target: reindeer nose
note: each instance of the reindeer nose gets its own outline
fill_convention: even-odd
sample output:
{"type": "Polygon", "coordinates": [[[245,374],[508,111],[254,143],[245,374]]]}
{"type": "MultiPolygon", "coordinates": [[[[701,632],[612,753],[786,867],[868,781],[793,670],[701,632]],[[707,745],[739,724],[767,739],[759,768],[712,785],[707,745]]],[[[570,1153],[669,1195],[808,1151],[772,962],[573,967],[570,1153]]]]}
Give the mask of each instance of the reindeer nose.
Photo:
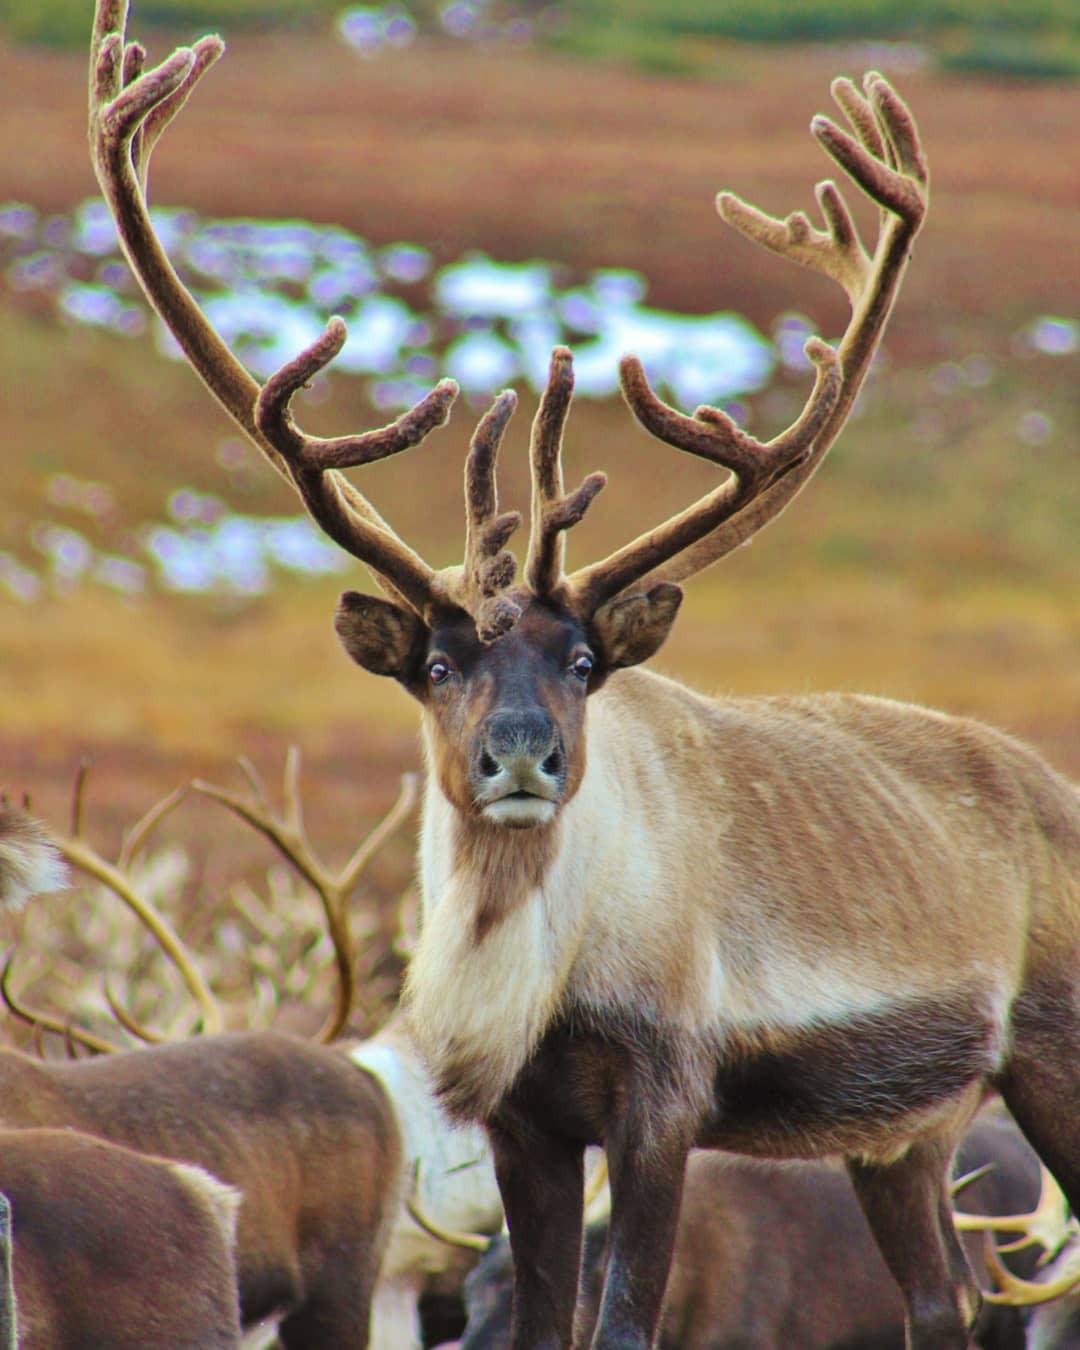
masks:
{"type": "Polygon", "coordinates": [[[506,710],[492,714],[486,721],[483,747],[478,766],[481,774],[487,778],[493,778],[506,771],[534,772],[538,767],[545,775],[556,776],[562,771],[564,759],[557,728],[552,718],[542,709],[506,710]]]}

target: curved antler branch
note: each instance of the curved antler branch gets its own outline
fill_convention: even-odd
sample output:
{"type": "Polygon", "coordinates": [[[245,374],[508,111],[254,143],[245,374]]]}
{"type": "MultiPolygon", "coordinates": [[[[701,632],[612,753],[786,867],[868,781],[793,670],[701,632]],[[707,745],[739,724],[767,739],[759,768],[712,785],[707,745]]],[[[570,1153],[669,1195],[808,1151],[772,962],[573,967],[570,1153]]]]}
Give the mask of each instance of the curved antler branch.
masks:
{"type": "Polygon", "coordinates": [[[654,394],[637,357],[625,357],[619,366],[624,397],[643,426],[666,444],[729,469],[731,477],[688,509],[631,542],[606,559],[574,574],[569,582],[589,614],[647,573],[659,572],[664,563],[683,554],[778,479],[791,472],[806,458],[814,439],[838,403],[842,385],[838,358],[832,347],[816,338],[806,343],[806,353],[817,369],[814,391],[796,424],[770,442],[762,443],[738,427],[722,409],[700,406],[691,418],[670,407],[654,394]]]}
{"type": "Polygon", "coordinates": [[[491,1236],[478,1233],[450,1230],[435,1222],[424,1210],[419,1200],[421,1163],[418,1158],[414,1167],[411,1192],[403,1197],[404,1206],[411,1219],[425,1232],[437,1240],[449,1246],[475,1252],[483,1253],[489,1250],[493,1240],[491,1236]]]}
{"type": "Polygon", "coordinates": [[[84,760],[77,773],[73,807],[73,832],[68,837],[56,836],[54,841],[62,856],[73,866],[102,883],[132,911],[175,967],[199,1008],[203,1030],[213,1033],[222,1030],[223,1021],[220,1007],[183,941],[168,920],[146,897],[139,894],[125,868],[152,826],[182,799],[184,790],[174,791],[138,822],[120,854],[120,863],[111,864],[87,842],[82,833],[82,807],[88,765],[84,760]]]}
{"type": "Polygon", "coordinates": [[[15,997],[10,988],[10,976],[15,957],[15,951],[8,952],[0,969],[0,998],[12,1015],[35,1029],[35,1035],[39,1034],[39,1029],[64,1037],[69,1042],[73,1040],[96,1054],[107,1054],[116,1052],[117,1046],[76,1025],[71,1018],[63,1020],[23,1004],[15,997]]]}
{"type": "Polygon", "coordinates": [[[135,890],[126,874],[110,863],[82,840],[61,837],[56,840],[58,848],[69,863],[102,883],[125,904],[147,929],[177,970],[199,1008],[203,1031],[213,1034],[223,1029],[223,1021],[220,1006],[180,937],[167,919],[144,897],[135,890]]]}
{"type": "Polygon", "coordinates": [[[166,1037],[144,1026],[123,1005],[113,990],[107,974],[103,983],[103,993],[111,1013],[120,1026],[136,1039],[148,1044],[164,1044],[166,1037]]]}

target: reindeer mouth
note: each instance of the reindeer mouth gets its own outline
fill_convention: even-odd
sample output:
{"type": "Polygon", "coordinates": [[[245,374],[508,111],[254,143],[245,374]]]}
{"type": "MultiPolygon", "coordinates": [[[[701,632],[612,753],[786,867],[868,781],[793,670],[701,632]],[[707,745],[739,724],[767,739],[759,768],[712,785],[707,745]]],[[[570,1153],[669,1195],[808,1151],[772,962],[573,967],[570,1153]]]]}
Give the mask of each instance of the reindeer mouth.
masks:
{"type": "Polygon", "coordinates": [[[481,814],[484,819],[506,828],[527,829],[550,823],[557,811],[557,801],[551,797],[522,789],[518,789],[481,804],[481,814]]]}

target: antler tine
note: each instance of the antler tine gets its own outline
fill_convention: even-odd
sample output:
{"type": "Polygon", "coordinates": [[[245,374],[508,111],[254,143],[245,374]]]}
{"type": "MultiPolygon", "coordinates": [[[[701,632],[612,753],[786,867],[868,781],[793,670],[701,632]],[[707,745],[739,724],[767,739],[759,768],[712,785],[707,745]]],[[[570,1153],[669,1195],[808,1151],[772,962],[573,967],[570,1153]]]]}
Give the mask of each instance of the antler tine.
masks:
{"type": "MultiPolygon", "coordinates": [[[[616,579],[648,589],[658,582],[679,582],[731,552],[779,514],[812,475],[848,417],[879,341],[927,210],[928,172],[913,117],[883,76],[871,71],[864,79],[865,96],[848,80],[833,81],[832,95],[851,123],[854,137],[822,115],[811,120],[812,135],[860,189],[881,207],[881,222],[873,257],[864,248],[842,195],[831,179],[819,183],[816,190],[826,229],[816,229],[801,211],[779,221],[727,192],[716,198],[720,216],[751,241],[838,281],[847,293],[853,314],[833,357],[816,338],[806,345],[807,355],[818,368],[814,389],[798,421],[782,438],[793,453],[787,467],[764,477],[755,493],[731,493],[726,514],[712,495],[700,503],[713,526],[660,559],[643,548],[639,568],[621,550],[622,567],[612,565],[612,578],[603,577],[604,562],[570,580],[609,592],[616,579]],[[826,370],[836,359],[840,372],[826,370]]],[[[693,420],[668,411],[648,388],[636,362],[629,358],[623,365],[623,390],[636,415],[653,433],[685,450],[701,435],[693,423],[703,421],[733,433],[739,431],[716,409],[698,409],[693,420]]]]}
{"type": "Polygon", "coordinates": [[[145,192],[150,153],[164,130],[186,102],[198,81],[225,50],[221,38],[212,35],[178,49],[156,67],[146,71],[143,49],[125,41],[127,0],[97,0],[90,63],[90,144],[95,173],[115,222],[121,247],[149,302],[175,337],[193,368],[242,431],[298,491],[317,522],[340,544],[371,567],[383,590],[423,611],[435,578],[432,569],[401,541],[362,494],[336,469],[371,462],[409,447],[445,421],[457,388],[445,380],[392,425],[360,436],[325,440],[304,435],[291,420],[288,406],[295,392],[339,352],[347,334],[342,320],[332,318],[320,339],[274,375],[263,390],[221,339],[171,265],[151,222],[145,192]]]}
{"type": "Polygon", "coordinates": [[[0,999],[13,1016],[32,1027],[36,1036],[42,1031],[50,1032],[63,1037],[68,1041],[75,1040],[96,1054],[115,1053],[117,1046],[75,1025],[70,1018],[63,1021],[46,1013],[22,1004],[10,990],[10,975],[15,957],[15,950],[8,952],[0,969],[0,999]]]}
{"type": "Polygon", "coordinates": [[[80,761],[77,768],[73,785],[71,810],[70,815],[70,833],[72,837],[77,839],[82,837],[84,799],[86,782],[91,765],[89,758],[84,756],[80,761]]]}
{"type": "Polygon", "coordinates": [[[466,608],[473,614],[481,642],[490,643],[513,627],[520,615],[520,607],[502,593],[513,583],[517,560],[504,546],[521,522],[520,512],[499,513],[496,480],[497,457],[506,428],[517,406],[517,395],[510,389],[501,393],[478,424],[471,443],[465,469],[466,537],[463,576],[463,600],[466,608]]]}
{"type": "Polygon", "coordinates": [[[162,819],[182,801],[188,790],[187,785],[182,785],[169,793],[159,802],[144,814],[125,834],[117,861],[118,870],[124,871],[129,867],[151,832],[162,819]]]}
{"type": "Polygon", "coordinates": [[[993,1291],[982,1290],[983,1298],[988,1302],[1016,1307],[1031,1306],[1052,1301],[1080,1287],[1080,1245],[1071,1248],[1059,1264],[1061,1268],[1050,1278],[1044,1281],[1031,1281],[1013,1275],[1001,1261],[1000,1253],[1003,1249],[996,1246],[992,1233],[988,1231],[984,1237],[984,1258],[995,1285],[993,1291]]]}
{"type": "Polygon", "coordinates": [[[411,1219],[424,1231],[437,1240],[447,1245],[475,1252],[484,1253],[490,1249],[493,1238],[484,1234],[451,1230],[440,1225],[428,1216],[419,1202],[420,1178],[420,1160],[418,1159],[414,1168],[411,1192],[404,1197],[404,1206],[411,1219]]]}
{"type": "Polygon", "coordinates": [[[398,798],[388,812],[360,845],[345,865],[340,875],[340,884],[343,895],[349,895],[372,857],[378,852],[386,841],[398,830],[414,809],[418,793],[418,779],[415,773],[406,773],[401,776],[398,798]]]}
{"type": "Polygon", "coordinates": [[[112,989],[110,979],[106,973],[103,983],[103,993],[112,1015],[122,1028],[136,1039],[148,1044],[163,1044],[167,1038],[141,1024],[123,1005],[112,989]]]}
{"type": "Polygon", "coordinates": [[[533,424],[530,451],[532,481],[531,528],[525,575],[530,591],[540,597],[553,595],[564,579],[565,531],[583,518],[593,499],[607,483],[603,473],[591,473],[574,493],[565,496],[561,459],[563,431],[571,402],[574,382],[571,351],[560,345],[553,350],[548,380],[533,424]]]}
{"type": "Polygon", "coordinates": [[[300,776],[302,756],[300,747],[294,744],[287,748],[285,762],[283,782],[284,811],[286,820],[299,835],[306,837],[304,831],[303,808],[300,790],[300,776]]]}

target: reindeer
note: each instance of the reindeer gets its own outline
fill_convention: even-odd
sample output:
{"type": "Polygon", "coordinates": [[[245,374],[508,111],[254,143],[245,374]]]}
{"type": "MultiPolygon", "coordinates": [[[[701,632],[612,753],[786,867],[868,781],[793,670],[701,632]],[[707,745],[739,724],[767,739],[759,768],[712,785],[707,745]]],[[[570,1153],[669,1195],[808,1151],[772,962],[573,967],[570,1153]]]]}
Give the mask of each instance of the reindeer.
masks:
{"type": "Polygon", "coordinates": [[[59,1346],[108,1346],[118,1350],[144,1350],[149,1344],[185,1350],[230,1350],[241,1345],[234,1248],[240,1195],[203,1169],[144,1154],[67,1129],[0,1129],[0,1189],[11,1218],[7,1262],[0,1261],[0,1345],[25,1350],[54,1350],[59,1346]]]}
{"type": "Polygon", "coordinates": [[[831,87],[853,131],[816,116],[813,135],[878,209],[879,237],[868,253],[835,183],[818,185],[824,231],[799,212],[780,222],[724,192],[720,215],[749,239],[840,282],[852,314],[837,348],[810,339],[815,386],[794,425],[764,445],[709,406],[687,417],[660,401],[633,356],[621,362],[622,391],[640,423],[661,441],[727,471],[714,491],[605,558],[567,574],[564,540],[605,483],[597,473],[566,493],[559,455],[572,389],[571,353],[557,348],[532,433],[532,520],[522,583],[507,545],[520,516],[499,510],[494,466],[515,396],[504,392],[478,426],[466,464],[465,563],[437,572],[406,544],[342,472],[408,449],[446,419],[456,388],[445,380],[393,424],[359,436],[307,436],[289,411],[293,395],[338,353],[347,335],[341,319],[260,387],[226,348],[171,267],[150,222],[145,194],[151,149],[224,45],[210,36],[146,69],[143,48],[124,40],[126,5],[99,0],[91,61],[91,153],[125,253],[147,295],[214,396],[295,487],[317,524],[376,573],[384,595],[344,594],[334,622],[348,655],[369,672],[394,678],[420,703],[428,775],[421,840],[422,929],[405,990],[411,1025],[448,1112],[487,1128],[514,1252],[516,1350],[571,1345],[581,1244],[583,1149],[603,1142],[612,1175],[611,1249],[594,1350],[652,1346],[657,1336],[688,1151],[696,1145],[779,1159],[842,1155],[872,1232],[902,1293],[909,1350],[958,1350],[968,1344],[980,1297],[948,1218],[948,1160],[983,1099],[997,1090],[1075,1208],[1080,1199],[1080,795],[1022,743],[973,721],[882,698],[842,695],[713,700],[642,668],[672,629],[686,580],[750,538],[781,511],[819,465],[846,420],[875,352],[928,206],[928,169],[911,112],[880,74],[831,87]]]}
{"type": "MultiPolygon", "coordinates": [[[[216,1032],[121,1053],[93,1033],[21,1006],[9,988],[10,962],[0,977],[0,994],[15,1014],[98,1053],[74,1062],[37,1060],[13,1050],[0,1049],[0,1130],[77,1131],[120,1146],[192,1164],[228,1182],[243,1199],[238,1225],[235,1268],[244,1327],[274,1320],[283,1347],[372,1346],[374,1350],[420,1350],[419,1301],[426,1288],[441,1277],[457,1290],[473,1261],[429,1236],[408,1215],[413,1195],[448,1227],[493,1231],[502,1223],[502,1208],[483,1131],[451,1128],[432,1097],[423,1066],[399,1016],[371,1039],[323,1045],[272,1031],[216,1032]]],[[[407,775],[399,799],[339,873],[321,863],[302,824],[298,755],[289,753],[285,775],[283,812],[275,811],[252,766],[246,766],[251,792],[243,796],[201,781],[196,790],[231,809],[275,843],[282,855],[311,881],[323,899],[340,979],[328,1030],[335,1035],[350,1011],[356,962],[344,906],[365,863],[411,812],[416,790],[407,775]]],[[[63,860],[105,882],[167,947],[206,1023],[218,1028],[223,1017],[183,941],[134,879],[130,865],[147,831],[179,798],[172,793],[129,831],[115,865],[93,848],[82,827],[83,772],[74,793],[72,834],[52,837],[28,814],[10,807],[0,817],[0,865],[18,850],[34,889],[63,879],[63,860]]],[[[62,1197],[51,1195],[39,1203],[54,1203],[65,1224],[72,1216],[62,1197]]],[[[114,999],[113,1008],[128,1029],[146,1034],[114,999]]],[[[147,1327],[144,1343],[173,1344],[147,1327]]]]}

